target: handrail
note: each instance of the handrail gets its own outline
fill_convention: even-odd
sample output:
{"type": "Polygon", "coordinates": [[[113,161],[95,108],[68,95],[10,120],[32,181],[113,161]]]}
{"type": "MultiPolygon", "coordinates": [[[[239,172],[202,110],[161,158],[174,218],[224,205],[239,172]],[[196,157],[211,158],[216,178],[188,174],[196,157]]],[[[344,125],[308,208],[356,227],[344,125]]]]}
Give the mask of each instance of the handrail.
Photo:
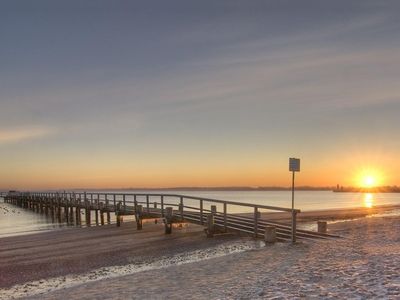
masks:
{"type": "MultiPolygon", "coordinates": [[[[36,198],[42,203],[43,198],[51,199],[52,205],[54,198],[60,208],[60,202],[64,201],[76,203],[78,209],[86,209],[87,223],[90,223],[90,209],[101,210],[106,209],[107,213],[107,222],[110,222],[110,211],[115,211],[118,215],[120,211],[125,212],[132,210],[135,214],[142,209],[147,208],[147,212],[150,212],[150,203],[154,203],[154,209],[160,204],[159,214],[164,218],[167,206],[172,207],[178,207],[179,213],[182,217],[190,215],[189,210],[184,213],[184,209],[192,209],[198,212],[198,219],[201,225],[208,219],[205,214],[215,216],[217,220],[221,219],[225,232],[234,219],[239,227],[245,227],[250,228],[255,237],[259,235],[259,230],[264,224],[261,217],[261,211],[262,209],[291,213],[292,217],[292,224],[291,228],[292,234],[292,242],[296,241],[296,216],[301,210],[267,205],[239,202],[179,194],[149,193],[126,193],[71,191],[55,192],[47,191],[43,192],[39,191],[33,192],[16,192],[12,191],[7,194],[9,196],[36,198]],[[253,218],[249,218],[245,220],[239,220],[238,216],[229,216],[227,209],[228,204],[231,206],[253,208],[253,218]],[[217,204],[222,205],[223,212],[217,212],[217,204]],[[187,200],[194,200],[199,202],[193,205],[187,200]],[[160,197],[155,201],[150,201],[150,197],[160,197]],[[138,211],[138,203],[142,207],[138,211]],[[204,208],[204,203],[208,204],[204,208]],[[213,204],[210,209],[209,204],[213,204]]],[[[101,223],[104,223],[103,218],[101,223]]]]}
{"type": "MultiPolygon", "coordinates": [[[[95,195],[114,196],[121,196],[126,198],[126,196],[131,196],[160,197],[170,197],[188,199],[210,202],[222,204],[227,204],[231,205],[248,207],[260,209],[264,209],[273,210],[293,213],[291,212],[300,213],[302,210],[280,207],[267,205],[255,204],[240,202],[202,197],[179,194],[174,194],[152,193],[113,193],[105,192],[107,193],[97,192],[50,192],[34,192],[30,195],[47,194],[53,194],[57,195],[70,194],[74,194],[79,195],[84,194],[87,196],[95,195]]],[[[128,203],[134,203],[133,200],[126,199],[125,202],[128,203]]]]}

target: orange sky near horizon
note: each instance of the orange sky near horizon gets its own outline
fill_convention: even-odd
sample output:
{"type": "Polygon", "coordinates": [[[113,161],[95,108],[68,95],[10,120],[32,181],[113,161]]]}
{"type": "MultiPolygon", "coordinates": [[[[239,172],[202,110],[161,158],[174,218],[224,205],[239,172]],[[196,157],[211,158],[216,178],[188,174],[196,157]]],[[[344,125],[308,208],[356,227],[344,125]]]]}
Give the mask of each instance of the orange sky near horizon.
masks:
{"type": "MultiPolygon", "coordinates": [[[[211,159],[194,162],[187,159],[181,161],[177,160],[165,162],[162,158],[151,163],[136,161],[126,162],[122,159],[112,159],[107,162],[105,156],[98,160],[92,159],[75,160],[47,161],[47,164],[25,164],[21,161],[21,168],[3,168],[0,172],[0,189],[62,189],[85,188],[143,188],[186,187],[269,186],[291,186],[291,175],[288,169],[288,157],[283,157],[270,163],[265,159],[258,161],[254,158],[238,160],[229,159],[223,160],[211,159]]],[[[346,159],[339,159],[335,161],[324,160],[316,161],[301,158],[301,172],[296,174],[296,185],[303,186],[307,185],[320,187],[341,185],[346,186],[361,186],[366,176],[373,176],[375,180],[374,185],[380,186],[397,184],[396,171],[399,167],[386,158],[379,160],[371,160],[366,164],[366,157],[350,157],[346,159]]]]}

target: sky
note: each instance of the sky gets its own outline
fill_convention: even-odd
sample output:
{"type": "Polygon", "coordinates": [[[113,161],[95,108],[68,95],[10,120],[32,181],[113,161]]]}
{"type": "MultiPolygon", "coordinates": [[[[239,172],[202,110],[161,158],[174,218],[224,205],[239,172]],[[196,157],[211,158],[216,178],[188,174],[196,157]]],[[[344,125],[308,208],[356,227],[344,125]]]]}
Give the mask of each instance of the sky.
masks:
{"type": "Polygon", "coordinates": [[[0,189],[96,188],[204,186],[287,186],[291,185],[288,157],[301,158],[301,171],[296,176],[296,184],[317,186],[358,185],[362,174],[373,175],[381,185],[400,185],[400,139],[398,135],[400,126],[400,1],[175,1],[0,1],[0,189]]]}

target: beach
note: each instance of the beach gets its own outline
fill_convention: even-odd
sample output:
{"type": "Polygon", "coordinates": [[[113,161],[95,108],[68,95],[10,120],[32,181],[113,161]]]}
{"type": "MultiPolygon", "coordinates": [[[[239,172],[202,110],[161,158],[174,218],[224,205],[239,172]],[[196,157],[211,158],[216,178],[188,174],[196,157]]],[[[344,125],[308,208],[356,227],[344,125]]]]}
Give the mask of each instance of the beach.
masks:
{"type": "Polygon", "coordinates": [[[300,242],[293,245],[289,243],[277,243],[269,246],[259,240],[230,234],[218,235],[213,238],[206,238],[201,226],[185,225],[181,228],[174,228],[172,235],[165,235],[161,224],[147,223],[142,231],[137,231],[131,223],[126,222],[119,228],[112,226],[67,229],[25,236],[3,238],[0,242],[1,299],[21,298],[32,299],[141,299],[235,299],[340,298],[375,298],[398,299],[400,295],[400,275],[398,269],[400,262],[400,216],[387,216],[383,217],[369,217],[329,224],[329,232],[340,235],[342,239],[300,242]]]}

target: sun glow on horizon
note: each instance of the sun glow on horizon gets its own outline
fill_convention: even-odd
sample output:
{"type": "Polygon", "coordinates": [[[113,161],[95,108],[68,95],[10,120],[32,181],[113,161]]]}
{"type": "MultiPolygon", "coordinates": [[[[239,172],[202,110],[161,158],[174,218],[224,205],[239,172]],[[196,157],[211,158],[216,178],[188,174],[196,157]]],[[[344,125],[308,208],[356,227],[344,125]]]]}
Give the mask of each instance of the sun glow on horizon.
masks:
{"type": "Polygon", "coordinates": [[[365,169],[360,171],[356,177],[356,179],[357,185],[363,188],[373,188],[382,185],[383,181],[383,177],[382,172],[381,172],[376,169],[365,169]]]}

